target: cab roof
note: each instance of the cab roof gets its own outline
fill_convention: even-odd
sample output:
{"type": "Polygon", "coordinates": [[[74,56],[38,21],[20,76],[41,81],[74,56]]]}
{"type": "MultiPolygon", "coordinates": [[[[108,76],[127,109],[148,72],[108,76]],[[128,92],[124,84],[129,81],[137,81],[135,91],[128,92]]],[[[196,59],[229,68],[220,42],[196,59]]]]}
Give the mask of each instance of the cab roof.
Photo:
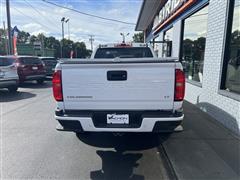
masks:
{"type": "Polygon", "coordinates": [[[99,48],[119,48],[123,47],[121,48],[132,47],[147,47],[149,46],[145,43],[111,43],[109,44],[101,44],[100,43],[99,48]]]}

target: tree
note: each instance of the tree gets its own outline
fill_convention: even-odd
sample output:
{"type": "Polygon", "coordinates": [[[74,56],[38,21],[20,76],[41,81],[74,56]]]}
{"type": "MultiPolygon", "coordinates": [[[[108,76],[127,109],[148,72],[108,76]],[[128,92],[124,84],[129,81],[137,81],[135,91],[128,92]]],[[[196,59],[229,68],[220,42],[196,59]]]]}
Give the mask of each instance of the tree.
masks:
{"type": "Polygon", "coordinates": [[[5,43],[6,43],[4,30],[2,29],[0,29],[0,55],[6,55],[6,47],[5,49],[6,45],[5,43]]]}
{"type": "Polygon", "coordinates": [[[135,33],[133,37],[131,38],[133,38],[133,42],[139,43],[143,43],[144,41],[144,36],[143,32],[138,32],[140,33],[135,33]]]}
{"type": "Polygon", "coordinates": [[[37,37],[34,35],[33,34],[30,38],[30,43],[32,44],[37,41],[37,37]]]}
{"type": "Polygon", "coordinates": [[[44,40],[45,48],[54,49],[55,49],[55,51],[54,56],[56,57],[60,57],[61,55],[61,46],[60,41],[55,38],[56,37],[51,36],[47,38],[46,38],[45,42],[44,40]]]}
{"type": "MultiPolygon", "coordinates": [[[[50,49],[54,49],[54,56],[58,58],[61,57],[61,45],[63,45],[63,49],[62,47],[63,52],[63,56],[64,58],[68,58],[70,57],[70,53],[73,49],[74,53],[74,57],[83,58],[89,57],[91,53],[91,51],[87,49],[85,43],[83,42],[76,42],[66,39],[60,41],[58,40],[54,37],[53,36],[47,37],[42,33],[38,34],[37,36],[33,35],[30,35],[28,32],[20,31],[18,35],[18,43],[26,44],[27,43],[34,44],[34,42],[43,42],[44,44],[44,48],[50,49]]],[[[0,29],[0,53],[1,55],[5,55],[6,53],[4,37],[3,29],[0,29]]]]}
{"type": "Polygon", "coordinates": [[[80,58],[85,58],[90,56],[91,55],[91,51],[87,49],[85,43],[83,42],[76,42],[73,47],[73,49],[75,53],[75,57],[80,58]]]}
{"type": "Polygon", "coordinates": [[[18,34],[18,37],[17,42],[20,43],[25,43],[29,42],[30,38],[30,34],[29,33],[24,31],[20,31],[18,34]]]}

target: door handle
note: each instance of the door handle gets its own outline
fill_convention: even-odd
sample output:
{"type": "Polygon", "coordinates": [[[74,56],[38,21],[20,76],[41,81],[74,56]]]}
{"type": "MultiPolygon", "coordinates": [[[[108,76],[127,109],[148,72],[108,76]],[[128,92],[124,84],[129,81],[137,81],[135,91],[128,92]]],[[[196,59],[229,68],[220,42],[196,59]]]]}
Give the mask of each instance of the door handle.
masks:
{"type": "Polygon", "coordinates": [[[107,74],[107,80],[110,81],[126,81],[127,79],[127,71],[108,71],[107,74]]]}

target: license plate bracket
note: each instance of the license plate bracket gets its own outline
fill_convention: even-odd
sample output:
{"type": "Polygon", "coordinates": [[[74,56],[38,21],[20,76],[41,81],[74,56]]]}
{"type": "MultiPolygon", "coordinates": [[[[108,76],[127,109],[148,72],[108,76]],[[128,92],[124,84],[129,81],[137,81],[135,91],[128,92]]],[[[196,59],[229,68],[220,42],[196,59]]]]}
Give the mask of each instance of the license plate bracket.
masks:
{"type": "Polygon", "coordinates": [[[129,114],[107,114],[107,124],[129,124],[129,114]]]}

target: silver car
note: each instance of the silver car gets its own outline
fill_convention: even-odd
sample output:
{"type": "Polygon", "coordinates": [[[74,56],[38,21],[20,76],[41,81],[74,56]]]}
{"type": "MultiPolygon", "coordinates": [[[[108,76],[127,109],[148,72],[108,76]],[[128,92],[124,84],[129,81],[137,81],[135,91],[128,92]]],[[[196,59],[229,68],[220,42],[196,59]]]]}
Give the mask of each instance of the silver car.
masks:
{"type": "Polygon", "coordinates": [[[18,88],[18,86],[19,78],[17,72],[16,61],[14,57],[12,57],[0,56],[0,88],[6,88],[11,92],[16,92],[18,88]]]}

